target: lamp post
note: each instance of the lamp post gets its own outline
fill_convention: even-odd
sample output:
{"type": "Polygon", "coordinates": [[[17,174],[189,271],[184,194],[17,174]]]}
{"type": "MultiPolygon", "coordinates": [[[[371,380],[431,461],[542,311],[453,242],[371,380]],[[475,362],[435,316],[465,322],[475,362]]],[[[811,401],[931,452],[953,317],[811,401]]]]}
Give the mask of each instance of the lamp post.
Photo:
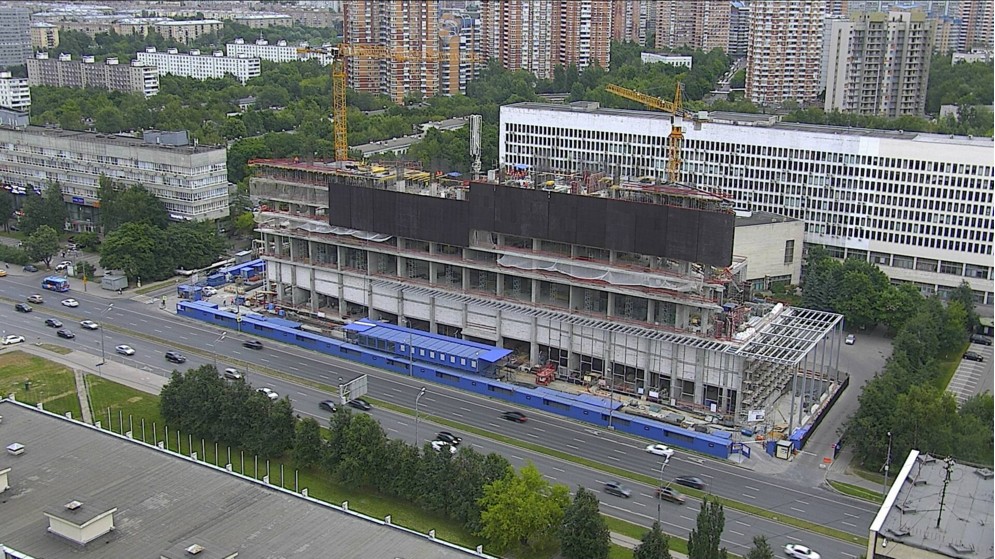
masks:
{"type": "Polygon", "coordinates": [[[212,344],[212,349],[214,360],[214,366],[217,373],[218,371],[218,361],[216,348],[216,344],[221,341],[225,339],[227,332],[223,332],[212,344]]]}
{"type": "Polygon", "coordinates": [[[415,443],[417,447],[419,440],[418,434],[419,418],[419,403],[420,399],[426,392],[426,388],[422,387],[416,397],[415,402],[415,413],[416,411],[415,420],[415,443]]]}
{"type": "MultiPolygon", "coordinates": [[[[665,468],[669,463],[669,457],[666,457],[660,468],[660,485],[662,489],[664,482],[664,472],[665,468]]],[[[661,521],[661,505],[662,499],[658,494],[657,513],[657,523],[659,524],[661,521]]]]}
{"type": "MultiPolygon", "coordinates": [[[[103,325],[98,324],[98,328],[100,332],[101,340],[100,344],[101,354],[101,361],[97,364],[98,376],[102,376],[100,371],[100,366],[104,365],[106,360],[105,352],[104,335],[104,329],[103,325]]],[[[110,303],[108,306],[100,315],[102,321],[108,312],[113,309],[113,303],[110,303]]]]}
{"type": "Polygon", "coordinates": [[[890,463],[891,459],[892,445],[892,434],[889,430],[887,433],[888,439],[888,449],[886,461],[884,467],[884,481],[883,494],[886,495],[888,491],[888,482],[890,463]]]}

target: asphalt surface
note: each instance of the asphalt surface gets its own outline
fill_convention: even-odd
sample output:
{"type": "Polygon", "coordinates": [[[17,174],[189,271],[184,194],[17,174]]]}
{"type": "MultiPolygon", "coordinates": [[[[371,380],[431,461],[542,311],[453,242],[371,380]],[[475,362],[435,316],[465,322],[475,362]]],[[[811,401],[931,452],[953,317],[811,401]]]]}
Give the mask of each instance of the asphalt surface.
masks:
{"type": "MultiPolygon", "coordinates": [[[[80,329],[78,321],[88,318],[102,324],[104,357],[166,376],[176,367],[162,357],[166,350],[178,350],[188,358],[182,369],[216,362],[219,368],[249,364],[245,379],[257,387],[266,386],[291,398],[298,413],[325,417],[317,403],[331,395],[287,381],[262,376],[259,369],[268,368],[330,385],[368,373],[370,397],[413,408],[419,388],[427,385],[428,391],[420,401],[420,411],[658,478],[662,459],[644,452],[647,442],[529,409],[521,409],[531,420],[521,425],[499,419],[500,412],[515,408],[504,403],[292,347],[266,341],[264,351],[245,349],[240,344],[250,336],[236,332],[215,329],[204,323],[185,320],[155,305],[120,297],[110,302],[104,294],[89,294],[76,289],[65,295],[36,289],[45,272],[34,274],[19,273],[0,280],[0,295],[21,302],[31,293],[40,293],[47,302],[28,314],[15,312],[10,302],[0,305],[3,333],[24,335],[29,342],[53,341],[89,353],[100,353],[101,333],[80,329]],[[77,334],[76,340],[62,340],[43,321],[49,317],[58,318],[77,334]],[[117,355],[112,348],[123,343],[137,350],[134,356],[117,355]],[[81,302],[78,308],[63,307],[57,302],[68,295],[81,302]],[[202,354],[191,353],[188,348],[200,349],[202,354]]],[[[712,493],[864,537],[876,509],[871,504],[841,496],[822,488],[819,480],[792,481],[679,451],[665,470],[665,480],[681,475],[695,475],[704,479],[712,493]]],[[[735,553],[744,554],[755,534],[766,533],[773,543],[803,542],[825,554],[858,557],[862,548],[755,517],[747,517],[727,509],[726,545],[735,553]]],[[[520,466],[527,459],[537,464],[545,475],[558,482],[601,490],[606,474],[492,441],[465,436],[465,442],[486,451],[498,451],[520,466]]],[[[602,494],[604,511],[646,526],[656,519],[657,500],[652,497],[652,488],[631,484],[634,498],[626,500],[602,494]]],[[[665,529],[686,537],[697,512],[697,502],[681,506],[662,502],[661,509],[665,529]]],[[[373,411],[390,435],[415,440],[412,417],[380,410],[373,411]]],[[[427,443],[438,429],[423,423],[418,438],[427,443]]]]}

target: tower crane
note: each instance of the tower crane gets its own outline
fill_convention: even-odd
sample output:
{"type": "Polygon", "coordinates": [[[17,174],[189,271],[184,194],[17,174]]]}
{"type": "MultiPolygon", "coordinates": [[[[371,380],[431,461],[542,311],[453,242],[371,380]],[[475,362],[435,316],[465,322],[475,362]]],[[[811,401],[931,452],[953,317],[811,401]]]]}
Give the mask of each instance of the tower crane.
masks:
{"type": "Polygon", "coordinates": [[[676,183],[681,181],[681,170],[682,164],[681,151],[684,137],[683,132],[683,119],[688,118],[695,120],[696,116],[682,108],[682,97],[683,85],[678,81],[673,102],[661,99],[614,84],[606,85],[606,91],[622,97],[642,104],[650,108],[660,110],[671,114],[671,131],[668,137],[668,162],[667,171],[669,180],[676,183]]]}

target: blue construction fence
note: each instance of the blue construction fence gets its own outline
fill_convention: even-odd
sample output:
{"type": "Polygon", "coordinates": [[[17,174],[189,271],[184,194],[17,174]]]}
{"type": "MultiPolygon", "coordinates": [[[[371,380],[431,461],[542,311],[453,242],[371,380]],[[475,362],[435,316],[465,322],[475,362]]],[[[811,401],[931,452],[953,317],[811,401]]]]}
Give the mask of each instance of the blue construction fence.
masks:
{"type": "MultiPolygon", "coordinates": [[[[222,309],[216,304],[204,301],[179,301],[175,308],[178,315],[206,322],[218,327],[236,329],[246,334],[293,345],[335,357],[494,398],[637,436],[727,460],[734,450],[739,452],[743,445],[735,443],[729,438],[698,432],[652,419],[618,411],[622,406],[621,402],[586,394],[570,394],[543,387],[525,387],[464,371],[418,360],[419,340],[431,340],[433,344],[439,335],[412,329],[411,345],[416,349],[404,356],[320,335],[300,329],[300,323],[254,314],[236,314],[222,309]]],[[[453,343],[465,342],[456,338],[448,338],[453,343]]],[[[404,328],[391,325],[391,331],[404,328]]]]}

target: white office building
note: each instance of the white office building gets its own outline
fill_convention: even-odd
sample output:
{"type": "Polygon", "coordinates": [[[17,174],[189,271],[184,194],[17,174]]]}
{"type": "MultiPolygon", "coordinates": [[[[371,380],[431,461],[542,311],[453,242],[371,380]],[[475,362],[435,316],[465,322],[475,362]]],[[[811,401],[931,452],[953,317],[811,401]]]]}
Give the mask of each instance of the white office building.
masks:
{"type": "Polygon", "coordinates": [[[169,74],[194,78],[202,80],[212,78],[221,78],[228,74],[232,75],[243,84],[260,74],[260,58],[245,55],[232,56],[225,56],[223,51],[215,51],[209,54],[203,54],[195,48],[187,53],[180,53],[174,48],[170,48],[165,52],[157,52],[156,47],[147,47],[145,51],[136,53],[137,59],[141,64],[156,66],[160,76],[169,74]]]}
{"type": "Polygon", "coordinates": [[[27,112],[31,104],[30,90],[27,78],[12,77],[11,72],[0,72],[0,107],[4,107],[27,112]]]}
{"type": "Polygon", "coordinates": [[[226,44],[226,53],[228,57],[248,56],[280,63],[296,61],[317,60],[324,66],[333,64],[334,58],[329,49],[309,47],[306,43],[298,46],[288,45],[286,41],[280,40],[274,45],[263,39],[259,39],[252,43],[247,43],[241,38],[236,38],[234,42],[226,44]]]}
{"type": "MultiPolygon", "coordinates": [[[[731,198],[739,210],[772,212],[804,221],[806,243],[826,246],[836,258],[862,258],[877,264],[895,282],[913,282],[924,292],[944,295],[967,280],[980,303],[994,304],[992,262],[995,227],[993,220],[993,139],[782,123],[770,115],[712,113],[709,121],[684,122],[683,179],[702,189],[731,198]]],[[[672,128],[671,115],[642,111],[603,109],[592,103],[565,105],[520,103],[501,107],[500,160],[503,171],[606,173],[621,180],[645,177],[666,180],[667,138],[672,128]]]]}

